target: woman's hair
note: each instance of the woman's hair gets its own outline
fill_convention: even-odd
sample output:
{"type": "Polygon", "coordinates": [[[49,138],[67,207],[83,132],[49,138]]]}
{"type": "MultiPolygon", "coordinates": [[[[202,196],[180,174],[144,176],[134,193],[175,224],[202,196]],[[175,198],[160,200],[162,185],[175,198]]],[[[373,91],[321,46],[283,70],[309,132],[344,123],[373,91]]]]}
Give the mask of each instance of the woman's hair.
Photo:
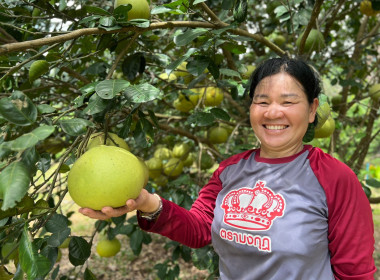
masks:
{"type": "Polygon", "coordinates": [[[295,59],[287,57],[283,57],[279,58],[273,58],[265,61],[260,64],[251,75],[251,81],[249,91],[249,95],[252,99],[256,88],[260,81],[265,78],[282,72],[286,73],[290,75],[298,81],[302,86],[307,96],[308,101],[310,104],[313,103],[314,98],[317,98],[321,91],[321,84],[320,80],[319,75],[314,69],[305,62],[300,59],[295,59]]]}

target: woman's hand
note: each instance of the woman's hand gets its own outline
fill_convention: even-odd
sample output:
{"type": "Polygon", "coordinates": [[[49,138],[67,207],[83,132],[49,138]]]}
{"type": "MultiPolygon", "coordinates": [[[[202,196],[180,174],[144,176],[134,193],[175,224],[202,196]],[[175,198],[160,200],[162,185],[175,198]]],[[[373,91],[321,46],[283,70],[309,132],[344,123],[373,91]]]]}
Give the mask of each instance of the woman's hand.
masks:
{"type": "Polygon", "coordinates": [[[80,208],[79,211],[82,214],[90,218],[95,219],[102,220],[106,220],[113,217],[118,217],[135,210],[139,210],[146,213],[154,212],[158,209],[159,205],[159,201],[155,196],[144,189],[143,188],[140,194],[136,199],[130,199],[126,201],[126,205],[117,208],[113,208],[108,206],[103,207],[101,210],[94,210],[90,208],[80,208]]]}

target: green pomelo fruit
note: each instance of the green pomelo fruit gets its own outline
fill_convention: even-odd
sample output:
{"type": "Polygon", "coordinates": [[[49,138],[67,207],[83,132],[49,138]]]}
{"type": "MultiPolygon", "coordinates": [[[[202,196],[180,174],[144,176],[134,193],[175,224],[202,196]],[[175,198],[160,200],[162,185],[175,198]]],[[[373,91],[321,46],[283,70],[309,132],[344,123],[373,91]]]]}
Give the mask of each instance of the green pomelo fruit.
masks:
{"type": "Polygon", "coordinates": [[[318,120],[317,124],[316,129],[321,128],[327,119],[329,118],[331,111],[330,104],[329,106],[328,102],[324,102],[324,103],[319,106],[318,105],[317,112],[317,116],[318,120]]]}
{"type": "Polygon", "coordinates": [[[172,156],[178,158],[182,159],[180,160],[185,160],[187,157],[190,151],[191,147],[186,143],[179,143],[175,144],[172,150],[172,156]]]}
{"type": "Polygon", "coordinates": [[[45,60],[37,60],[32,63],[29,69],[29,81],[32,82],[40,77],[44,74],[48,72],[49,68],[49,63],[45,60]]]}
{"type": "Polygon", "coordinates": [[[203,170],[209,169],[210,168],[213,166],[215,162],[213,158],[208,153],[204,152],[202,154],[201,160],[201,164],[200,168],[203,170]]]}
{"type": "Polygon", "coordinates": [[[380,97],[380,83],[372,85],[369,89],[369,94],[371,99],[375,101],[377,101],[380,97]]]}
{"type": "Polygon", "coordinates": [[[335,120],[330,116],[320,128],[316,128],[315,131],[314,138],[326,138],[331,136],[335,129],[335,120]]]}
{"type": "Polygon", "coordinates": [[[207,137],[211,143],[216,144],[224,143],[228,140],[229,134],[227,130],[223,127],[211,127],[208,131],[207,137]]]}
{"type": "Polygon", "coordinates": [[[105,137],[105,133],[101,132],[97,132],[99,133],[94,133],[91,135],[87,145],[87,150],[100,145],[115,146],[122,148],[128,151],[130,150],[130,149],[127,143],[115,133],[108,132],[107,135],[107,139],[105,145],[104,143],[105,137]]]}
{"type": "Polygon", "coordinates": [[[110,240],[108,239],[101,240],[97,243],[96,250],[100,257],[110,257],[114,256],[119,252],[121,248],[121,244],[119,240],[115,238],[115,239],[110,240]]]}
{"type": "Polygon", "coordinates": [[[163,168],[164,174],[170,177],[175,177],[181,174],[183,170],[183,163],[180,159],[176,158],[170,158],[167,163],[165,163],[163,168]]]}
{"type": "Polygon", "coordinates": [[[115,9],[121,5],[128,5],[128,4],[132,5],[132,9],[128,11],[127,16],[128,20],[137,19],[149,19],[150,17],[150,10],[149,3],[145,0],[116,0],[114,5],[115,9]]]}
{"type": "MultiPolygon", "coordinates": [[[[314,29],[312,29],[309,34],[306,40],[304,47],[304,52],[308,53],[313,51],[317,51],[318,52],[324,48],[325,46],[324,38],[322,33],[318,30],[314,29]]],[[[296,42],[297,47],[299,48],[300,46],[301,40],[303,36],[304,32],[302,32],[302,33],[298,38],[296,42]]]]}
{"type": "Polygon", "coordinates": [[[163,167],[162,160],[158,158],[154,157],[151,158],[144,162],[145,163],[149,171],[149,178],[150,176],[153,180],[154,179],[160,176],[163,167]]]}
{"type": "Polygon", "coordinates": [[[93,148],[84,153],[73,165],[68,177],[68,188],[71,198],[80,206],[99,210],[106,206],[110,206],[114,208],[124,206],[127,200],[137,198],[144,186],[145,178],[143,167],[137,157],[124,149],[118,147],[101,145],[93,148]]]}
{"type": "Polygon", "coordinates": [[[157,148],[154,153],[154,157],[162,160],[166,160],[172,157],[172,151],[169,149],[165,147],[159,147],[161,148],[157,148]]]}

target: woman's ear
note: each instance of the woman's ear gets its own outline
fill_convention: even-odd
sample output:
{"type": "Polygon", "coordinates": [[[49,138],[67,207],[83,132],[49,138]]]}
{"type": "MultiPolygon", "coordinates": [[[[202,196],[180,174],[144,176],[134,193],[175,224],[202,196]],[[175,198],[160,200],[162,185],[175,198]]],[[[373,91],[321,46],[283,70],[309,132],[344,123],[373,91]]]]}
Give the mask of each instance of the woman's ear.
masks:
{"type": "Polygon", "coordinates": [[[313,102],[314,103],[310,104],[309,123],[313,123],[316,117],[316,112],[319,105],[319,101],[318,98],[314,98],[313,102]]]}

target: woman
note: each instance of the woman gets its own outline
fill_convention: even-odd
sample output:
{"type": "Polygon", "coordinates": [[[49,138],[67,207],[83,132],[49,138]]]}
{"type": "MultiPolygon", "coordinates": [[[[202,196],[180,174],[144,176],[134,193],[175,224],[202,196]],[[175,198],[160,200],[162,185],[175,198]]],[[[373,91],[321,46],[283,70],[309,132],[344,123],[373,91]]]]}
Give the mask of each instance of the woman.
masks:
{"type": "Polygon", "coordinates": [[[227,279],[373,279],[375,268],[373,257],[374,246],[372,214],[368,201],[356,176],[347,166],[319,149],[303,144],[302,140],[310,123],[317,123],[316,113],[320,88],[320,80],[312,68],[302,61],[285,57],[272,59],[262,63],[252,75],[250,89],[251,104],[250,109],[250,121],[254,132],[260,141],[260,148],[247,151],[233,156],[222,162],[206,186],[200,191],[199,196],[189,211],[144,190],[136,200],[128,200],[125,207],[117,209],[106,207],[100,211],[81,209],[80,213],[96,219],[107,219],[137,209],[139,225],[144,230],[161,234],[190,247],[199,248],[211,242],[220,259],[220,279],[227,279]]]}

